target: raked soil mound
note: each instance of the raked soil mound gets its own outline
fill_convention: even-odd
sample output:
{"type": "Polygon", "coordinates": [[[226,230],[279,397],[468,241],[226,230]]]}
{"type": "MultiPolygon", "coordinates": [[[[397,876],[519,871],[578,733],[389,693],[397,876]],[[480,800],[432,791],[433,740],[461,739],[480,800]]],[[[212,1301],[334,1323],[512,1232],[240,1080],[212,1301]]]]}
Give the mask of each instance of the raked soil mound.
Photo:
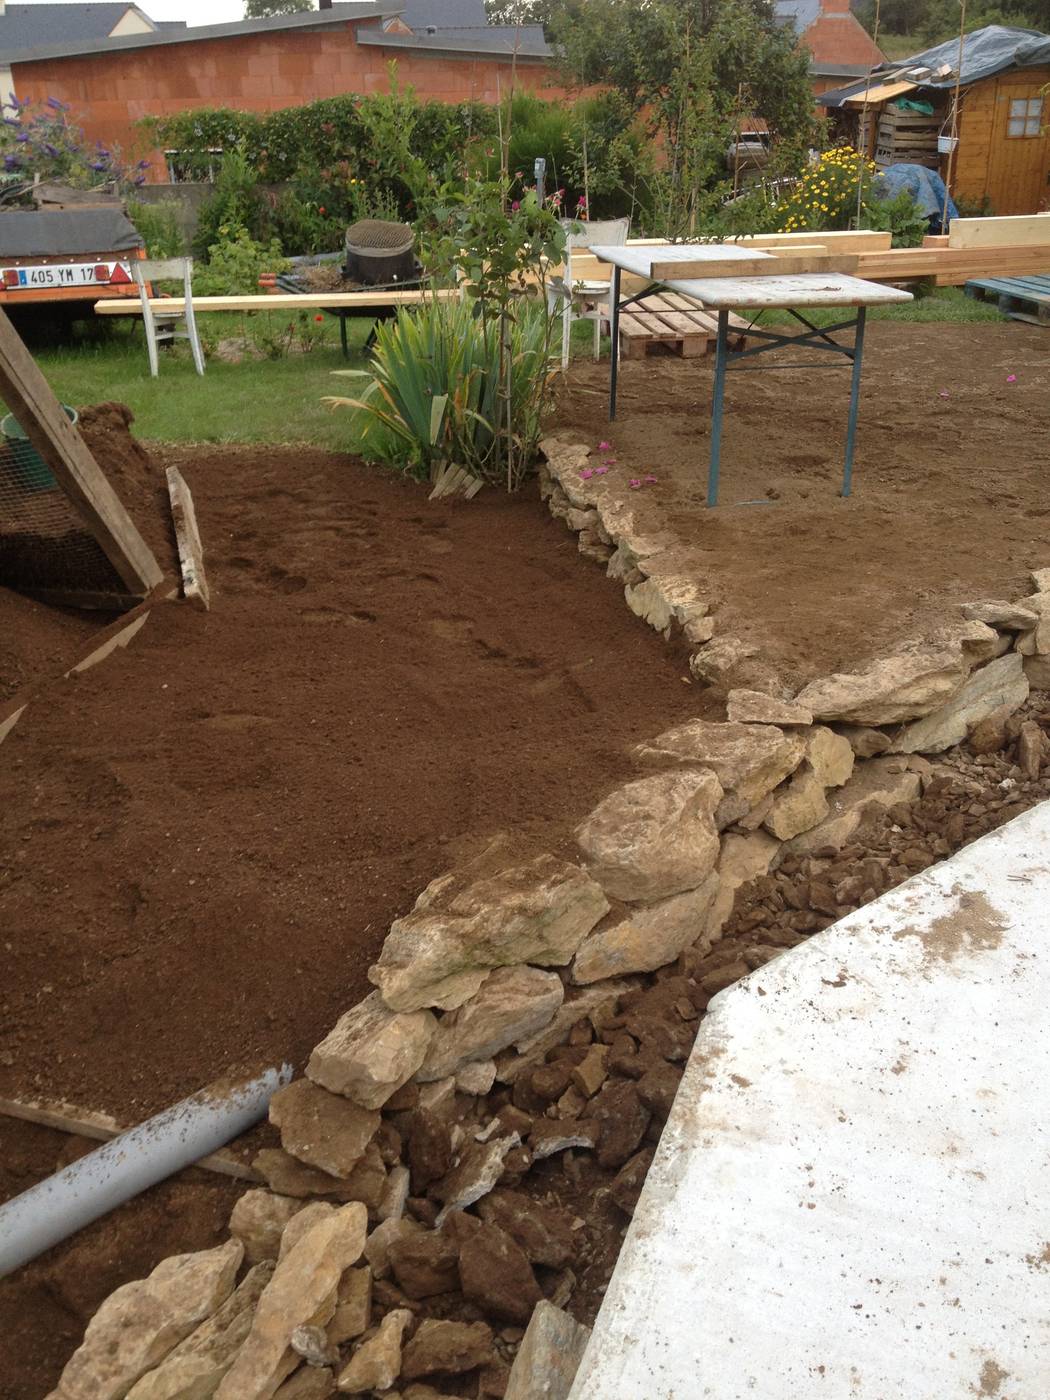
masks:
{"type": "Polygon", "coordinates": [[[574,824],[616,783],[632,776],[628,745],[697,712],[701,700],[681,661],[662,647],[530,493],[514,499],[488,489],[470,503],[427,502],[425,490],[333,454],[248,449],[181,452],[205,543],[214,604],[206,615],[183,603],[160,604],[129,649],[56,690],[8,737],[0,779],[0,915],[6,935],[0,958],[5,1034],[0,1094],[56,1097],[134,1120],[234,1068],[302,1059],[340,1014],[371,990],[365,974],[393,918],[467,849],[502,828],[548,848],[568,839],[574,824]]]}
{"type": "Polygon", "coordinates": [[[608,363],[575,363],[554,426],[559,436],[587,443],[611,442],[616,461],[604,481],[635,508],[640,532],[669,531],[678,546],[697,555],[697,574],[714,602],[716,635],[735,635],[754,644],[787,682],[796,684],[886,653],[895,641],[926,634],[944,621],[953,604],[983,597],[1013,598],[1029,591],[1028,569],[1050,565],[1050,332],[1022,324],[919,325],[875,321],[869,328],[864,365],[853,495],[839,496],[849,391],[848,369],[728,373],[720,503],[715,511],[705,509],[713,361],[654,356],[622,364],[617,421],[607,417],[608,363]],[[628,482],[649,473],[658,480],[633,491],[628,482]]]}

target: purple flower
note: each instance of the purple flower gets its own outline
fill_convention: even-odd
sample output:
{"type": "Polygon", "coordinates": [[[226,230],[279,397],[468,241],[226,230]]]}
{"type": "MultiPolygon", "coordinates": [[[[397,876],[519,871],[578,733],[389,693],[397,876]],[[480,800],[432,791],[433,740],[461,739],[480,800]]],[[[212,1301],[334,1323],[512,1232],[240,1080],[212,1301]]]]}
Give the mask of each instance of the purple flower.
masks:
{"type": "Polygon", "coordinates": [[[47,154],[53,157],[57,157],[59,153],[57,148],[53,145],[47,142],[42,143],[43,149],[47,154]]]}
{"type": "Polygon", "coordinates": [[[602,465],[594,469],[594,474],[598,476],[604,475],[608,473],[608,466],[602,465]]]}
{"type": "Polygon", "coordinates": [[[46,105],[55,111],[60,111],[65,110],[66,105],[58,99],[50,95],[46,100],[46,105]]]}
{"type": "Polygon", "coordinates": [[[30,138],[29,133],[25,132],[21,132],[15,138],[17,143],[24,143],[28,142],[30,138]]]}
{"type": "Polygon", "coordinates": [[[594,469],[590,468],[584,468],[580,470],[579,474],[582,479],[590,479],[594,474],[594,469]]]}
{"type": "Polygon", "coordinates": [[[4,158],[4,167],[8,170],[15,170],[21,168],[21,163],[15,155],[11,154],[7,154],[4,158]]]}

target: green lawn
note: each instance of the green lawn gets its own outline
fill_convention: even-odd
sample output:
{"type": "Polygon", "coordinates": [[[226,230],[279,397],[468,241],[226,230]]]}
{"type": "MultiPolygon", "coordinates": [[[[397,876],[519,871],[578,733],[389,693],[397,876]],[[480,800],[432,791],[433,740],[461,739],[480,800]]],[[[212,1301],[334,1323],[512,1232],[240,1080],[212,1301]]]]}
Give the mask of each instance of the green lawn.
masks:
{"type": "MultiPolygon", "coordinates": [[[[309,353],[229,364],[213,353],[218,340],[243,335],[244,318],[207,316],[205,329],[209,352],[206,375],[197,377],[184,345],[173,352],[162,351],[160,377],[151,379],[141,327],[131,322],[88,327],[85,335],[73,344],[32,347],[41,366],[61,401],[78,405],[116,399],[129,405],[135,414],[135,431],[141,437],[165,441],[304,443],[336,449],[353,450],[354,439],[352,414],[328,411],[319,403],[323,395],[354,395],[364,383],[332,376],[334,370],[366,367],[362,349],[370,322],[349,322],[351,359],[342,359],[335,321],[325,320],[323,344],[309,353]]],[[[968,298],[958,289],[941,289],[908,305],[872,310],[871,318],[929,322],[1000,321],[997,308],[968,298]]],[[[579,322],[573,330],[573,355],[584,359],[591,355],[591,325],[579,322]]],[[[816,323],[827,324],[842,317],[841,309],[811,314],[816,323]]],[[[765,313],[762,319],[772,321],[776,314],[765,313]]]]}

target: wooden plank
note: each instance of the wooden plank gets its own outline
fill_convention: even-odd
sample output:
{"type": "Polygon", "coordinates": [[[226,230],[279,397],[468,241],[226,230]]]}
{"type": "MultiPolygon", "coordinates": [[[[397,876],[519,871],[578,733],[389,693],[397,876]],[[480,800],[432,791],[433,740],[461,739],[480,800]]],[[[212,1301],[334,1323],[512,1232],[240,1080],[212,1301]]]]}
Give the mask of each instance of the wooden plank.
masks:
{"type": "Polygon", "coordinates": [[[74,506],[80,518],[116,570],[129,592],[142,597],[163,580],[163,572],[77,430],[68,420],[52,390],[5,313],[0,308],[0,395],[74,506]]]}
{"type": "Polygon", "coordinates": [[[1050,214],[1020,215],[952,220],[949,229],[949,249],[972,249],[1050,245],[1050,214]]]}
{"type": "MultiPolygon", "coordinates": [[[[12,1118],[101,1142],[110,1141],[126,1129],[110,1116],[100,1112],[85,1109],[59,1101],[28,1101],[0,1098],[0,1114],[12,1118]]],[[[241,1162],[227,1150],[223,1149],[198,1160],[191,1165],[233,1178],[258,1183],[262,1178],[248,1165],[241,1162]]]]}
{"type": "Polygon", "coordinates": [[[192,495],[186,482],[177,468],[171,465],[166,472],[171,509],[182,576],[184,598],[196,606],[208,610],[210,606],[210,592],[205,573],[203,547],[197,523],[192,495]]]}
{"type": "Polygon", "coordinates": [[[685,311],[675,308],[667,296],[653,295],[645,298],[643,305],[647,308],[651,307],[661,313],[661,320],[673,330],[685,335],[696,335],[698,331],[706,333],[708,329],[699,319],[694,310],[685,311]]]}
{"type": "Polygon", "coordinates": [[[734,247],[753,248],[773,252],[778,246],[792,251],[796,245],[812,244],[814,240],[825,246],[829,252],[842,253],[883,251],[891,248],[892,236],[889,231],[858,230],[784,233],[742,236],[729,241],[734,247]]]}
{"type": "MultiPolygon", "coordinates": [[[[244,295],[192,297],[194,314],[225,311],[256,312],[338,308],[377,308],[418,305],[433,301],[445,302],[459,300],[459,289],[427,290],[412,288],[399,291],[301,294],[279,293],[258,296],[244,295]]],[[[185,301],[183,297],[153,298],[148,299],[153,312],[179,315],[185,311],[185,301]]],[[[95,303],[94,310],[99,315],[141,314],[141,302],[129,306],[100,301],[95,303]]]]}
{"type": "Polygon", "coordinates": [[[773,257],[722,259],[699,259],[695,261],[653,262],[651,270],[652,279],[659,281],[733,277],[754,278],[801,275],[815,273],[853,274],[857,272],[859,254],[800,255],[779,254],[773,257]]]}

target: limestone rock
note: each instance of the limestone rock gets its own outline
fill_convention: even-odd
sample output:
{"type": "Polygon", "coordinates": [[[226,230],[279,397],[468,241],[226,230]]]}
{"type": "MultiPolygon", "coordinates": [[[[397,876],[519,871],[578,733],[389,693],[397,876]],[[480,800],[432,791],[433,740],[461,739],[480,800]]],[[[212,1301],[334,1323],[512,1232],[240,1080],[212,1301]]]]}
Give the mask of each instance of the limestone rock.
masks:
{"type": "MultiPolygon", "coordinates": [[[[948,701],[962,686],[973,662],[962,642],[911,643],[897,654],[875,662],[865,672],[836,674],[810,683],[798,694],[797,701],[811,709],[816,719],[842,721],[858,725],[890,724],[920,718],[948,701]]],[[[970,627],[982,627],[980,623],[970,623],[970,627]]],[[[992,629],[984,628],[995,637],[992,629]]]]}
{"type": "Polygon", "coordinates": [[[570,1263],[575,1253],[575,1240],[572,1214],[512,1190],[502,1188],[491,1193],[479,1203],[478,1210],[482,1220],[503,1230],[514,1239],[532,1263],[552,1268],[562,1268],[570,1263]]]}
{"type": "Polygon", "coordinates": [[[1050,590],[1043,590],[1023,600],[1023,606],[1036,614],[1038,619],[1034,631],[1031,635],[1033,644],[1033,654],[1042,655],[1050,654],[1050,590]]]}
{"type": "Polygon", "coordinates": [[[362,1158],[380,1123],[378,1111],[365,1109],[340,1094],[335,1094],[306,1078],[299,1078],[279,1089],[271,1098],[268,1118],[280,1129],[283,1148],[300,1160],[338,1177],[347,1176],[362,1158]]]}
{"type": "Polygon", "coordinates": [[[1050,592],[1050,568],[1043,568],[1031,571],[1030,577],[1037,593],[1042,592],[1050,592]]]}
{"type": "Polygon", "coordinates": [[[243,1244],[245,1261],[255,1263],[265,1259],[276,1260],[282,1234],[291,1217],[304,1208],[304,1201],[299,1198],[275,1194],[271,1191],[261,1188],[249,1190],[236,1201],[229,1222],[229,1232],[243,1244]]]}
{"type": "Polygon", "coordinates": [[[526,1255],[510,1235],[492,1224],[483,1224],[464,1241],[460,1250],[459,1271],[463,1294],[486,1314],[511,1323],[526,1324],[542,1295],[526,1255]]]}
{"type": "Polygon", "coordinates": [[[1021,725],[1018,740],[1018,764],[1026,779],[1035,780],[1039,777],[1047,744],[1040,725],[1033,721],[1024,721],[1021,725]]]}
{"type": "Polygon", "coordinates": [[[824,726],[815,726],[806,735],[806,759],[824,788],[842,786],[849,778],[853,770],[854,756],[849,740],[824,726]]]}
{"type": "Polygon", "coordinates": [[[1023,658],[1015,651],[992,661],[972,673],[960,690],[945,704],[906,728],[894,741],[890,752],[914,753],[939,753],[962,742],[971,728],[993,712],[1005,708],[1010,712],[1024,703],[1029,693],[1029,682],[1023,670],[1023,658]]]}
{"type": "Polygon", "coordinates": [[[454,1074],[469,1061],[489,1059],[515,1041],[538,1031],[550,1022],[564,999],[564,989],[560,977],[555,973],[528,966],[513,966],[496,969],[488,976],[478,992],[458,1009],[441,1018],[426,1058],[416,1077],[420,1081],[434,1081],[454,1074]]]}
{"type": "Polygon", "coordinates": [[[848,740],[856,757],[863,758],[870,758],[886,752],[890,748],[891,739],[884,731],[872,727],[846,724],[838,726],[838,732],[848,740]]]}
{"type": "Polygon", "coordinates": [[[347,1205],[309,1230],[279,1264],[259,1300],[249,1335],[216,1393],[216,1400],[267,1400],[287,1374],[287,1356],[293,1331],[301,1324],[329,1320],[334,1309],[343,1272],[359,1259],[366,1239],[367,1213],[364,1206],[357,1202],[347,1205]]]}
{"type": "Polygon", "coordinates": [[[718,890],[708,912],[704,932],[709,942],[714,942],[721,934],[724,925],[732,911],[737,891],[742,885],[759,876],[767,874],[772,867],[780,849],[780,843],[763,830],[745,834],[728,833],[723,839],[717,872],[718,890]]]}
{"type": "Polygon", "coordinates": [[[541,1061],[550,1049],[565,1042],[574,1024],[585,1019],[597,1008],[623,994],[635,985],[635,981],[625,979],[614,983],[603,983],[575,993],[571,1000],[566,1000],[550,1024],[542,1030],[516,1043],[517,1055],[509,1052],[497,1061],[497,1078],[503,1083],[513,1083],[522,1070],[541,1061]]]}
{"type": "Polygon", "coordinates": [[[335,1310],[326,1328],[327,1339],[330,1346],[337,1346],[360,1335],[369,1328],[371,1320],[372,1288],[372,1271],[368,1266],[348,1269],[343,1275],[338,1286],[335,1310]]]}
{"type": "MultiPolygon", "coordinates": [[[[404,1212],[406,1201],[410,1191],[410,1173],[407,1167],[399,1163],[390,1169],[382,1198],[376,1212],[378,1219],[382,1221],[401,1218],[404,1212]]],[[[493,1063],[493,1078],[495,1068],[493,1063]]]]}
{"type": "Polygon", "coordinates": [[[503,1174],[505,1160],[512,1149],[518,1146],[520,1139],[516,1132],[481,1143],[475,1142],[465,1149],[460,1160],[450,1173],[434,1186],[432,1193],[444,1203],[438,1218],[439,1225],[451,1211],[465,1209],[493,1189],[503,1174]]]}
{"type": "Polygon", "coordinates": [[[965,605],[962,610],[964,617],[970,620],[978,621],[1001,630],[1026,631],[1037,626],[1039,619],[1038,614],[1026,606],[1024,602],[1012,603],[998,600],[977,602],[965,605]]]}
{"type": "Polygon", "coordinates": [[[827,816],[828,806],[824,785],[807,762],[775,795],[771,810],[763,825],[780,840],[787,840],[817,825],[827,816]]]}
{"type": "Polygon", "coordinates": [[[403,1352],[402,1377],[408,1381],[431,1375],[453,1375],[473,1370],[488,1364],[493,1358],[493,1334],[491,1328],[483,1322],[468,1323],[428,1319],[423,1321],[403,1352]]]}
{"type": "Polygon", "coordinates": [[[379,1109],[395,1091],[412,1078],[422,1063],[437,1025],[436,1018],[427,1010],[412,1010],[410,1014],[397,1014],[389,1009],[377,991],[343,1015],[329,1034],[313,1051],[306,1072],[310,1079],[335,1093],[342,1094],[367,1109],[379,1109]]]}
{"type": "MultiPolygon", "coordinates": [[[[583,1058],[571,1071],[572,1088],[582,1097],[577,1110],[582,1111],[585,1100],[593,1096],[603,1084],[608,1072],[607,1063],[610,1049],[607,1045],[596,1043],[589,1046],[583,1058]]],[[[576,1113],[561,1113],[561,1116],[577,1116],[576,1113]]],[[[559,1100],[559,1111],[563,1101],[559,1100]]]]}
{"type": "Polygon", "coordinates": [[[610,907],[600,887],[577,866],[544,854],[520,863],[506,842],[498,841],[460,872],[439,878],[424,890],[412,912],[393,924],[378,962],[369,971],[370,979],[379,986],[386,1004],[402,1012],[432,1005],[446,1010],[459,1007],[477,992],[492,969],[528,962],[549,966],[567,965],[584,937],[610,907]]]}
{"type": "Polygon", "coordinates": [[[728,636],[718,638],[704,646],[691,657],[689,663],[690,670],[694,676],[708,684],[715,685],[729,685],[741,664],[757,654],[758,648],[737,638],[728,636]]]}
{"type": "Polygon", "coordinates": [[[401,1240],[420,1233],[422,1228],[418,1221],[409,1216],[405,1216],[400,1219],[381,1222],[369,1235],[364,1246],[364,1253],[375,1279],[383,1279],[389,1276],[391,1269],[389,1257],[390,1249],[401,1240]]]}
{"type": "Polygon", "coordinates": [[[738,794],[754,805],[797,768],[805,753],[804,741],[798,736],[785,734],[775,726],[764,724],[721,723],[701,720],[691,720],[664,732],[649,744],[640,746],[635,752],[641,762],[664,765],[672,763],[693,765],[711,769],[715,773],[724,792],[738,794]]]}
{"type": "Polygon", "coordinates": [[[712,816],[723,794],[715,774],[707,770],[668,771],[631,782],[606,797],[576,830],[577,839],[592,875],[611,896],[628,901],[653,901],[699,887],[712,869],[718,856],[719,840],[712,816]]]}
{"type": "Polygon", "coordinates": [[[874,810],[917,800],[921,791],[921,777],[916,771],[897,772],[894,759],[875,758],[858,767],[848,783],[830,796],[828,815],[819,825],[797,836],[788,843],[787,850],[793,854],[801,854],[827,847],[839,849],[848,843],[866,815],[874,810]]]}
{"type": "Polygon", "coordinates": [[[408,1309],[397,1309],[387,1314],[375,1335],[361,1344],[354,1353],[349,1363],[337,1378],[337,1389],[343,1393],[358,1394],[389,1389],[397,1379],[401,1371],[403,1334],[413,1319],[408,1309]]]}
{"type": "Polygon", "coordinates": [[[782,700],[758,691],[737,689],[730,691],[727,697],[727,715],[730,722],[768,724],[782,726],[810,726],[814,720],[810,710],[796,702],[782,700]]]}
{"type": "Polygon", "coordinates": [[[420,1299],[455,1291],[459,1287],[458,1262],[458,1248],[451,1236],[439,1231],[416,1231],[406,1233],[391,1243],[389,1251],[390,1267],[399,1287],[408,1298],[420,1299]]]}
{"type": "Polygon", "coordinates": [[[468,1062],[459,1068],[455,1077],[456,1090],[460,1093],[473,1096],[484,1096],[491,1090],[496,1078],[496,1063],[494,1059],[468,1062]]]}
{"type": "Polygon", "coordinates": [[[277,1262],[280,1262],[309,1229],[321,1221],[329,1218],[336,1213],[339,1207],[329,1202],[313,1201],[306,1204],[303,1209],[296,1214],[286,1227],[281,1239],[277,1262]]]}
{"type": "Polygon", "coordinates": [[[1031,689],[1041,691],[1050,690],[1050,656],[1034,656],[1024,657],[1023,664],[1024,672],[1029,682],[1031,689]]]}
{"type": "Polygon", "coordinates": [[[385,1190],[386,1174],[378,1150],[372,1142],[360,1162],[346,1178],[335,1178],[317,1168],[309,1167],[281,1149],[262,1149],[253,1160],[252,1164],[276,1191],[287,1196],[307,1197],[320,1196],[345,1201],[363,1201],[370,1210],[377,1210],[385,1190]]]}
{"type": "Polygon", "coordinates": [[[590,1335],[590,1329],[578,1323],[567,1313],[544,1300],[537,1304],[513,1364],[503,1400],[567,1400],[590,1335]]]}
{"type": "Polygon", "coordinates": [[[568,1119],[558,1120],[544,1118],[536,1121],[528,1136],[527,1145],[534,1161],[539,1161],[556,1153],[570,1149],[595,1149],[600,1135],[600,1126],[595,1119],[579,1120],[568,1119]]]}
{"type": "Polygon", "coordinates": [[[335,1379],[331,1367],[318,1367],[302,1366],[274,1392],[273,1400],[329,1400],[335,1393],[335,1379]]]}
{"type": "Polygon", "coordinates": [[[163,1260],[146,1279],[124,1284],[103,1301],[85,1330],[83,1341],[65,1366],[55,1394],[57,1400],[123,1400],[130,1388],[218,1309],[229,1298],[244,1251],[239,1241],[231,1240],[214,1250],[172,1256],[163,1260]]]}
{"type": "Polygon", "coordinates": [[[694,943],[703,933],[711,905],[718,891],[718,877],[712,871],[697,888],[650,905],[636,908],[624,918],[589,935],[582,944],[573,965],[572,978],[576,984],[586,984],[631,973],[651,971],[673,962],[684,949],[694,943]]]}
{"type": "Polygon", "coordinates": [[[253,1265],[242,1282],[212,1316],[175,1347],[158,1367],[145,1375],[128,1391],[128,1400],[203,1400],[212,1395],[219,1382],[232,1363],[250,1328],[254,1307],[275,1269],[271,1260],[253,1265]]]}

